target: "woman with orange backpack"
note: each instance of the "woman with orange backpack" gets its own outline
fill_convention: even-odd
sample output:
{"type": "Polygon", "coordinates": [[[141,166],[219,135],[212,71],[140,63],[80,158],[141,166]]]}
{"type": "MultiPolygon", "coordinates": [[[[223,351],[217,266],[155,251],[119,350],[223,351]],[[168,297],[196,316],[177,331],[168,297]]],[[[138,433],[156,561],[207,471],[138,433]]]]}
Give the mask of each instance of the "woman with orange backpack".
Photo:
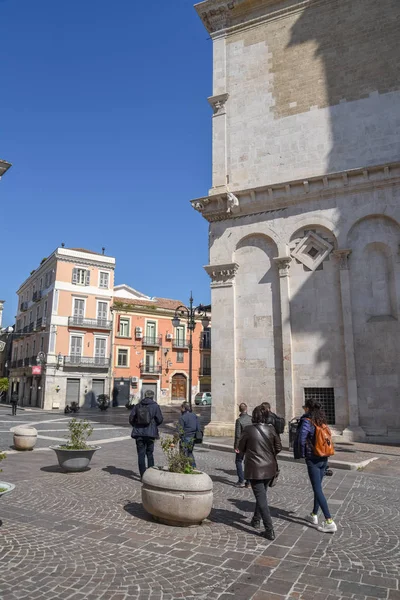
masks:
{"type": "Polygon", "coordinates": [[[314,525],[318,525],[318,512],[320,507],[326,520],[318,528],[321,532],[332,533],[337,532],[337,527],[332,518],[322,487],[322,482],[326,472],[328,461],[328,457],[334,455],[334,449],[332,439],[332,435],[327,423],[325,415],[319,402],[313,399],[307,399],[303,407],[305,414],[301,417],[294,446],[294,455],[295,459],[305,458],[310,480],[314,493],[314,505],[312,513],[305,518],[314,525]]]}

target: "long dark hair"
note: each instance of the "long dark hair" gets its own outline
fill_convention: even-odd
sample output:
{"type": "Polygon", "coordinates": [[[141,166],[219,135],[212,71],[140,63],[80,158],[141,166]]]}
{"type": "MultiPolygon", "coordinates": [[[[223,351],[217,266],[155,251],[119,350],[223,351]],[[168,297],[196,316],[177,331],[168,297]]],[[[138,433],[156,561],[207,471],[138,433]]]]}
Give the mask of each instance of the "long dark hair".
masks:
{"type": "Polygon", "coordinates": [[[327,424],[327,419],[322,407],[321,403],[314,399],[310,398],[305,401],[305,406],[308,410],[308,416],[316,425],[321,426],[327,424]]]}
{"type": "Polygon", "coordinates": [[[263,404],[259,405],[261,406],[258,406],[253,410],[252,415],[252,422],[256,424],[259,423],[265,423],[269,414],[269,410],[265,408],[263,404]]]}

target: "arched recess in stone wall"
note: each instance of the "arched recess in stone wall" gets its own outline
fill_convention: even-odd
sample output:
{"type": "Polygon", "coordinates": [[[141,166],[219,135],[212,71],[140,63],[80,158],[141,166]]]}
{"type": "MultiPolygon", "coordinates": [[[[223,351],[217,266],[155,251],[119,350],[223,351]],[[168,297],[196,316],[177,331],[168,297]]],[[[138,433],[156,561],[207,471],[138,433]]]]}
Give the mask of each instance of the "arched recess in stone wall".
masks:
{"type": "Polygon", "coordinates": [[[326,389],[326,395],[330,394],[333,387],[335,404],[334,423],[340,428],[348,423],[348,410],[344,345],[340,287],[340,275],[338,265],[333,253],[337,248],[337,239],[333,232],[326,227],[314,221],[307,222],[303,220],[302,227],[293,232],[289,242],[289,251],[292,258],[289,281],[290,289],[290,319],[292,339],[294,401],[295,414],[300,414],[306,388],[319,388],[326,389]]]}
{"type": "Polygon", "coordinates": [[[248,401],[252,407],[266,400],[280,413],[284,413],[282,354],[282,339],[279,280],[278,270],[273,260],[278,254],[277,244],[268,236],[258,233],[252,233],[239,240],[235,248],[233,259],[239,265],[235,279],[235,317],[236,387],[237,401],[248,401]]]}
{"type": "Polygon", "coordinates": [[[400,268],[399,258],[400,228],[397,222],[384,215],[371,215],[357,221],[349,232],[347,244],[351,252],[349,266],[356,370],[360,419],[362,428],[374,430],[374,416],[378,410],[380,414],[379,422],[388,428],[381,433],[386,433],[389,428],[400,429],[400,413],[398,406],[400,347],[399,303],[400,295],[400,268]]]}

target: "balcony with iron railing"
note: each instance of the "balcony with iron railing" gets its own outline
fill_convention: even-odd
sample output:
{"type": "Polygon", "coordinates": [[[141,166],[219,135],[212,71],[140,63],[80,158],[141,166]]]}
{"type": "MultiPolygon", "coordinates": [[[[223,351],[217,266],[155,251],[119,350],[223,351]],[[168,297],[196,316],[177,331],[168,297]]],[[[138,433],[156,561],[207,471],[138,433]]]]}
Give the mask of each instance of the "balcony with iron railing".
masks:
{"type": "Polygon", "coordinates": [[[161,346],[162,342],[162,336],[145,336],[142,340],[142,345],[144,346],[153,347],[157,347],[161,346]]]}
{"type": "Polygon", "coordinates": [[[28,333],[29,326],[28,328],[28,326],[24,326],[23,330],[22,328],[22,333],[28,333]]]}
{"type": "Polygon", "coordinates": [[[100,318],[94,319],[88,319],[83,317],[77,316],[72,316],[68,318],[68,325],[70,326],[82,328],[93,329],[112,330],[112,321],[110,320],[100,318]]]}
{"type": "Polygon", "coordinates": [[[172,342],[172,344],[173,348],[182,349],[188,349],[189,345],[189,341],[187,339],[175,338],[174,338],[172,342]]]}
{"type": "Polygon", "coordinates": [[[78,355],[71,355],[67,356],[64,356],[64,366],[67,367],[93,368],[100,369],[108,369],[110,364],[110,359],[107,357],[89,357],[78,355]]]}
{"type": "Polygon", "coordinates": [[[159,365],[155,365],[141,364],[140,367],[141,374],[148,375],[160,375],[162,372],[162,367],[159,365]]]}
{"type": "Polygon", "coordinates": [[[23,367],[24,363],[24,361],[21,357],[21,359],[18,359],[17,362],[17,368],[23,367]]]}
{"type": "Polygon", "coordinates": [[[201,339],[200,342],[200,349],[207,350],[211,350],[211,339],[201,339]]]}
{"type": "Polygon", "coordinates": [[[28,331],[29,332],[33,332],[34,328],[34,322],[32,322],[29,324],[28,331]]]}
{"type": "Polygon", "coordinates": [[[28,302],[22,302],[20,306],[20,310],[21,312],[25,312],[28,308],[28,302]]]}
{"type": "Polygon", "coordinates": [[[37,302],[41,300],[42,296],[42,291],[35,291],[32,296],[32,300],[33,302],[37,302]]]}

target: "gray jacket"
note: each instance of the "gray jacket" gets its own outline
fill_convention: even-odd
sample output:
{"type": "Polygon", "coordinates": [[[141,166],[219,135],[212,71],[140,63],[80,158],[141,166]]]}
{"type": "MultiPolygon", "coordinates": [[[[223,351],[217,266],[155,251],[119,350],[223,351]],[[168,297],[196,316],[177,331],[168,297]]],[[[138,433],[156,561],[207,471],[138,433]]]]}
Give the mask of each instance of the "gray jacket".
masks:
{"type": "Polygon", "coordinates": [[[234,450],[238,449],[239,445],[239,441],[243,432],[244,428],[250,425],[252,425],[252,420],[250,416],[246,413],[240,415],[240,417],[236,420],[235,427],[234,450]]]}

